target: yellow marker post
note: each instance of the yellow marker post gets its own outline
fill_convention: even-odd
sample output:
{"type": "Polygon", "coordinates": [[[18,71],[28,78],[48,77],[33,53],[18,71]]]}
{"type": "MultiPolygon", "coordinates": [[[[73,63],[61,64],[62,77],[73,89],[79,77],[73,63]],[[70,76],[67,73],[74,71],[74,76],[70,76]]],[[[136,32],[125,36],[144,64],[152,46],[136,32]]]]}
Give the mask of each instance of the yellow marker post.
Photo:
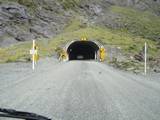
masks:
{"type": "Polygon", "coordinates": [[[33,52],[32,57],[32,68],[34,71],[35,67],[35,49],[34,48],[35,44],[35,40],[33,40],[33,44],[32,48],[33,52]]]}
{"type": "Polygon", "coordinates": [[[34,59],[36,65],[37,63],[37,62],[39,59],[38,50],[38,46],[35,45],[35,49],[34,47],[35,51],[34,59]]]}
{"type": "Polygon", "coordinates": [[[82,41],[87,41],[87,38],[86,37],[82,37],[81,40],[82,41]]]}
{"type": "Polygon", "coordinates": [[[104,47],[101,47],[100,50],[100,60],[102,63],[105,59],[106,55],[106,51],[104,47]]]}
{"type": "Polygon", "coordinates": [[[32,68],[34,71],[35,67],[35,63],[36,63],[38,59],[35,57],[38,56],[38,51],[36,49],[35,40],[33,40],[32,50],[31,48],[30,53],[32,56],[32,68]]]}
{"type": "Polygon", "coordinates": [[[67,53],[64,49],[60,54],[60,58],[59,59],[63,61],[66,61],[68,57],[67,53]]]}

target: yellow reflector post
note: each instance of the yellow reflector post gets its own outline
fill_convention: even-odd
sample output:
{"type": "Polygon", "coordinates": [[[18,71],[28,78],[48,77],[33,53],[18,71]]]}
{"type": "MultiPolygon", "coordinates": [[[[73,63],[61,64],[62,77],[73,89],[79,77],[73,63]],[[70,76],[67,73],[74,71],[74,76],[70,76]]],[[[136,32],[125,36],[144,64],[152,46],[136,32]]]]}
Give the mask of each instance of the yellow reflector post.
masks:
{"type": "Polygon", "coordinates": [[[100,61],[104,61],[106,56],[106,51],[104,47],[101,47],[100,50],[100,61]]]}

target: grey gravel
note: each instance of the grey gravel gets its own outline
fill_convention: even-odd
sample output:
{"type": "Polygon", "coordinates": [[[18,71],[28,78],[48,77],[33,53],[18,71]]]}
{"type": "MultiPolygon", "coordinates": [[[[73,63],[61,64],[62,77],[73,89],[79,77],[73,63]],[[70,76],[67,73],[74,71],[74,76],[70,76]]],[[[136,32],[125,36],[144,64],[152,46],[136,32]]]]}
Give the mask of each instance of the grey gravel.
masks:
{"type": "Polygon", "coordinates": [[[104,64],[92,61],[81,61],[59,62],[54,59],[47,59],[40,61],[36,67],[36,70],[33,72],[31,68],[31,63],[18,63],[6,64],[0,65],[0,107],[6,108],[10,108],[25,111],[37,113],[49,117],[54,119],[52,120],[158,120],[160,117],[160,79],[156,79],[160,76],[150,78],[151,76],[146,77],[142,75],[137,75],[117,70],[104,64]]]}

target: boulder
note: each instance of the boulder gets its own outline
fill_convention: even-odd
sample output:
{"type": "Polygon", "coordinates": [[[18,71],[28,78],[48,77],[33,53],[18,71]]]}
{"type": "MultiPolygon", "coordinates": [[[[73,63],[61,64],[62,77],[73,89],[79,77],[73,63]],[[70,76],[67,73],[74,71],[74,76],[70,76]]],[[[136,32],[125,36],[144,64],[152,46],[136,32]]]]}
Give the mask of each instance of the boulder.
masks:
{"type": "Polygon", "coordinates": [[[134,59],[142,62],[143,60],[144,62],[144,56],[141,52],[138,54],[134,55],[134,59]]]}
{"type": "Polygon", "coordinates": [[[19,3],[14,3],[10,2],[12,3],[8,3],[2,4],[0,6],[0,17],[1,15],[0,20],[2,22],[13,21],[17,20],[21,21],[25,21],[29,19],[30,18],[28,12],[27,13],[27,8],[24,6],[17,4],[19,3]]]}

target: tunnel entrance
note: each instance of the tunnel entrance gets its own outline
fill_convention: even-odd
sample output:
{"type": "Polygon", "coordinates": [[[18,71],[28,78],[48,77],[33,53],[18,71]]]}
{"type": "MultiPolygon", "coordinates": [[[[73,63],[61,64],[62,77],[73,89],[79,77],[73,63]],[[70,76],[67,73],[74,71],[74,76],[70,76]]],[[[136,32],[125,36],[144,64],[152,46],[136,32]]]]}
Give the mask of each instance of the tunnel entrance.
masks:
{"type": "Polygon", "coordinates": [[[95,60],[97,59],[97,55],[98,53],[99,47],[95,42],[89,41],[74,41],[76,42],[71,43],[68,48],[67,51],[69,59],[70,60],[95,60]]]}

